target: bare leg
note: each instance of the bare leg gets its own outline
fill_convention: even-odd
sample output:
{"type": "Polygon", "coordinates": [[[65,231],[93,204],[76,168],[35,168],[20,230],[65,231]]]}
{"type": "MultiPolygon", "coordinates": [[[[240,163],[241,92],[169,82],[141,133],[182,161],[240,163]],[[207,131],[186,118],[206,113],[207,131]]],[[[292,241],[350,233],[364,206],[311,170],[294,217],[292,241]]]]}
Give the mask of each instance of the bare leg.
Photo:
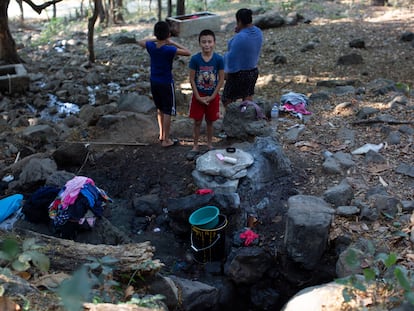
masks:
{"type": "Polygon", "coordinates": [[[159,110],[157,110],[157,118],[159,129],[159,140],[161,141],[165,140],[164,133],[163,134],[164,129],[163,122],[164,118],[164,114],[159,110]]]}
{"type": "Polygon", "coordinates": [[[198,144],[199,142],[200,130],[202,122],[202,120],[194,120],[193,133],[193,137],[194,141],[192,150],[194,151],[198,151],[199,150],[199,146],[198,144]]]}
{"type": "Polygon", "coordinates": [[[170,134],[171,119],[171,115],[163,114],[163,135],[164,133],[163,139],[164,137],[162,144],[163,147],[167,147],[172,145],[175,143],[169,138],[170,134]]]}
{"type": "Polygon", "coordinates": [[[213,131],[213,122],[209,121],[206,120],[207,139],[207,145],[209,150],[213,149],[212,143],[213,131]]]}

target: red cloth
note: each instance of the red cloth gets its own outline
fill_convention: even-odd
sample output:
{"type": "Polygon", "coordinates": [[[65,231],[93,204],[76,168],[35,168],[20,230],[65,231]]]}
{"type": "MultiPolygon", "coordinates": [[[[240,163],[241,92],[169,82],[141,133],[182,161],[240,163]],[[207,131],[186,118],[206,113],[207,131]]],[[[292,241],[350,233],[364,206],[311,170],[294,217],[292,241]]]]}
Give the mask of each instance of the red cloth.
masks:
{"type": "Polygon", "coordinates": [[[253,241],[259,237],[260,236],[251,230],[249,229],[244,232],[240,234],[240,238],[243,239],[245,239],[244,244],[245,246],[249,246],[253,241]]]}
{"type": "Polygon", "coordinates": [[[202,195],[209,194],[213,194],[213,190],[211,189],[198,189],[196,192],[196,194],[202,195]]]}

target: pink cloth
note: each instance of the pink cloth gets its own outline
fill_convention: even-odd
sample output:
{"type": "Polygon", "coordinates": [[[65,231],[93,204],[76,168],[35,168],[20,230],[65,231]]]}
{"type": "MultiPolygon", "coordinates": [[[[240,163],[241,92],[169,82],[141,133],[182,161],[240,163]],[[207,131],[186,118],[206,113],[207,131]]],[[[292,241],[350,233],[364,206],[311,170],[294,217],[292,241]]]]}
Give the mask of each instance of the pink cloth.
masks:
{"type": "Polygon", "coordinates": [[[93,180],[87,177],[81,176],[75,176],[75,177],[68,181],[65,185],[65,189],[61,195],[60,195],[62,203],[62,208],[65,209],[70,205],[74,203],[76,200],[80,191],[84,185],[88,183],[94,185],[95,185],[93,180]]]}
{"type": "Polygon", "coordinates": [[[304,115],[308,115],[312,114],[311,112],[306,110],[305,105],[304,103],[300,103],[295,105],[289,103],[285,103],[281,108],[282,111],[293,112],[300,113],[304,115]]]}
{"type": "Polygon", "coordinates": [[[243,239],[245,239],[244,244],[245,246],[249,246],[253,241],[259,237],[260,236],[251,230],[249,229],[244,232],[240,234],[240,238],[243,239]]]}

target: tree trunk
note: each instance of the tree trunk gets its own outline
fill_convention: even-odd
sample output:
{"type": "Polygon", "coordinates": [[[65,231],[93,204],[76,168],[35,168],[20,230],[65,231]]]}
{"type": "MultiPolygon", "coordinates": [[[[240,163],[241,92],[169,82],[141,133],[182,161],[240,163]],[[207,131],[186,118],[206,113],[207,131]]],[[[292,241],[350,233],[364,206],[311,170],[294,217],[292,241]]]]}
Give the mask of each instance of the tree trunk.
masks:
{"type": "Polygon", "coordinates": [[[162,17],[162,1],[160,0],[157,1],[158,9],[158,21],[161,21],[162,17]]]}
{"type": "Polygon", "coordinates": [[[98,17],[99,13],[99,8],[103,8],[101,0],[94,0],[94,9],[93,14],[88,20],[88,42],[89,60],[92,64],[93,63],[95,62],[94,43],[94,26],[98,17]]]}
{"type": "Polygon", "coordinates": [[[20,11],[20,20],[23,24],[24,20],[24,17],[23,4],[22,0],[16,0],[16,1],[18,4],[20,11]]]}
{"type": "Polygon", "coordinates": [[[167,16],[170,17],[172,16],[172,0],[168,0],[167,3],[167,16]]]}
{"type": "Polygon", "coordinates": [[[388,2],[388,0],[371,0],[371,5],[374,6],[385,6],[388,2]]]}
{"type": "Polygon", "coordinates": [[[177,0],[177,16],[184,15],[185,15],[185,0],[177,0]]]}
{"type": "Polygon", "coordinates": [[[118,260],[116,273],[128,273],[132,274],[138,272],[142,274],[152,274],[157,272],[161,269],[163,265],[159,260],[153,259],[155,248],[151,245],[149,241],[140,243],[132,243],[116,245],[112,245],[100,244],[96,245],[83,243],[78,243],[72,240],[61,239],[32,231],[21,229],[17,229],[20,239],[31,238],[35,238],[37,245],[44,245],[43,252],[51,260],[51,270],[70,273],[78,269],[83,264],[91,261],[87,257],[100,258],[105,256],[109,256],[118,260]]]}
{"type": "Polygon", "coordinates": [[[123,12],[123,1],[121,0],[115,0],[116,4],[115,3],[114,21],[117,24],[124,23],[123,12]]]}
{"type": "Polygon", "coordinates": [[[23,62],[20,58],[17,53],[16,46],[15,42],[10,32],[8,24],[8,13],[7,13],[10,0],[0,0],[0,63],[11,64],[23,62]]]}

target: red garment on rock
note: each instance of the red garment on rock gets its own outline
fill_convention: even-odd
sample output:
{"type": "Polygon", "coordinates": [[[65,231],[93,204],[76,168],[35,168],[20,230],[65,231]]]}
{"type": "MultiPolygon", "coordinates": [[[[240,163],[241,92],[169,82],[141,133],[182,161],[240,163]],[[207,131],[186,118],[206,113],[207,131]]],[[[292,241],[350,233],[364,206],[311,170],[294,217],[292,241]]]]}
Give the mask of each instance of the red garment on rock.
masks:
{"type": "Polygon", "coordinates": [[[244,232],[240,234],[240,238],[243,239],[245,239],[244,244],[245,246],[249,246],[253,241],[259,237],[260,236],[251,230],[249,229],[244,232]]]}

